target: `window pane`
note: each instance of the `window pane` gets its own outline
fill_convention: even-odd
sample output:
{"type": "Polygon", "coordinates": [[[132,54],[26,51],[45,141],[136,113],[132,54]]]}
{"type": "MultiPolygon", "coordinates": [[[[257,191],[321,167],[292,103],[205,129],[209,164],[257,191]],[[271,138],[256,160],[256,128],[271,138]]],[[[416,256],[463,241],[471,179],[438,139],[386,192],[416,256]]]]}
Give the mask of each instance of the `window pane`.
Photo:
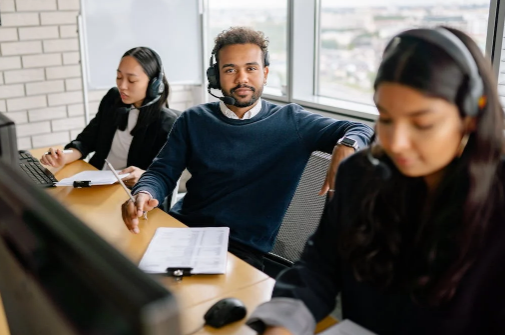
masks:
{"type": "Polygon", "coordinates": [[[355,0],[351,2],[344,0],[322,0],[321,7],[319,65],[319,90],[318,95],[368,104],[372,104],[372,87],[375,74],[382,57],[382,53],[388,41],[396,34],[404,30],[420,27],[432,27],[443,25],[459,29],[467,33],[476,41],[484,52],[485,48],[490,0],[382,0],[379,7],[376,0],[355,0]]]}
{"type": "Polygon", "coordinates": [[[276,95],[286,95],[287,71],[287,0],[255,0],[253,3],[244,1],[214,0],[209,0],[209,30],[208,50],[212,50],[215,37],[222,31],[235,26],[246,26],[263,32],[269,40],[270,72],[269,72],[267,85],[264,90],[264,93],[276,95]]]}

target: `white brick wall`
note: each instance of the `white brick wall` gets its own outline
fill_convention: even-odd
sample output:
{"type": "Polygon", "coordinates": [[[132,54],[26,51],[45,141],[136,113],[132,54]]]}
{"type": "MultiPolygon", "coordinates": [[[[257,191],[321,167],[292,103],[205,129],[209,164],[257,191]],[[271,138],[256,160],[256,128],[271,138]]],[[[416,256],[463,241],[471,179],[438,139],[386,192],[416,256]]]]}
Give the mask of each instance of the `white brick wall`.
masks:
{"type": "Polygon", "coordinates": [[[42,52],[42,46],[40,41],[31,41],[29,42],[13,42],[1,43],[1,49],[2,55],[16,55],[33,54],[37,54],[42,52]]]}
{"type": "Polygon", "coordinates": [[[18,56],[13,56],[9,57],[0,57],[0,70],[11,69],[17,69],[21,68],[21,58],[18,56]]]}
{"type": "Polygon", "coordinates": [[[63,64],[67,65],[70,64],[78,64],[80,59],[80,56],[78,52],[69,52],[67,53],[63,53],[63,64]]]}
{"type": "Polygon", "coordinates": [[[21,69],[23,70],[4,71],[5,83],[9,84],[10,83],[19,83],[35,81],[40,81],[45,79],[44,74],[44,69],[21,69]]]}
{"type": "Polygon", "coordinates": [[[36,11],[55,10],[57,9],[56,0],[16,0],[16,7],[17,11],[32,11],[30,12],[36,11]]]}
{"type": "Polygon", "coordinates": [[[80,77],[81,73],[81,69],[80,65],[70,65],[68,66],[52,67],[46,68],[46,73],[47,79],[58,79],[65,78],[80,77]]]}
{"type": "Polygon", "coordinates": [[[1,0],[0,3],[1,7],[1,11],[4,12],[14,12],[15,10],[15,5],[14,0],[1,0]]]}
{"type": "MultiPolygon", "coordinates": [[[[5,112],[16,123],[19,149],[27,149],[65,144],[78,135],[85,126],[80,58],[77,28],[77,15],[80,8],[80,0],[0,0],[0,13],[2,24],[0,28],[0,112],[5,112]]],[[[192,105],[192,86],[171,86],[171,107],[182,110],[192,105]]],[[[96,114],[100,101],[108,90],[88,91],[90,119],[96,114]]]]}
{"type": "Polygon", "coordinates": [[[19,33],[19,40],[39,40],[51,38],[59,38],[59,33],[58,26],[44,26],[42,27],[27,27],[18,29],[19,33]]]}
{"type": "Polygon", "coordinates": [[[62,80],[54,80],[52,81],[47,81],[31,83],[27,83],[26,86],[26,94],[29,95],[36,95],[50,93],[60,92],[64,91],[64,81],[62,80]]]}
{"type": "Polygon", "coordinates": [[[62,119],[67,117],[67,106],[59,106],[57,107],[51,107],[39,109],[29,110],[28,112],[29,122],[48,120],[58,119],[62,119]]]}
{"type": "Polygon", "coordinates": [[[39,13],[4,13],[2,9],[1,15],[2,19],[2,27],[13,27],[30,26],[34,26],[39,25],[40,21],[39,20],[39,13]]]}

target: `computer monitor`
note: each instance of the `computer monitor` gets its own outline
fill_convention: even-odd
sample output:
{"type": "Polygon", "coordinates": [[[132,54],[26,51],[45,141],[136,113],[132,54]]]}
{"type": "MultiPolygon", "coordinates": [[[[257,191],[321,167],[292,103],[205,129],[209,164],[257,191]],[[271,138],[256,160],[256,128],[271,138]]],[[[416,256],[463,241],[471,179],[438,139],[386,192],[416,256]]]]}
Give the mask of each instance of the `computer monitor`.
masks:
{"type": "Polygon", "coordinates": [[[52,334],[105,334],[110,335],[149,334],[180,335],[178,308],[173,295],[153,278],[144,273],[45,192],[31,183],[14,167],[0,160],[0,290],[11,335],[52,334]]]}
{"type": "Polygon", "coordinates": [[[15,123],[4,114],[5,113],[0,112],[0,160],[12,165],[13,166],[17,166],[19,162],[18,158],[17,141],[15,126],[15,123]]]}

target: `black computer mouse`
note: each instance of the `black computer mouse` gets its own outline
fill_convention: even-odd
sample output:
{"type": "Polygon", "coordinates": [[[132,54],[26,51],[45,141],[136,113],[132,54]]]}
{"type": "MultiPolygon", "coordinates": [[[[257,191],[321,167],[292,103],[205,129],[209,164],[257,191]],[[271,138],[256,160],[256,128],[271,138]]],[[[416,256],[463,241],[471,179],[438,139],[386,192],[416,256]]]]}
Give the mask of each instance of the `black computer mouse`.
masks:
{"type": "Polygon", "coordinates": [[[205,324],[213,327],[218,328],[222,327],[230,323],[243,319],[247,315],[247,310],[244,304],[239,299],[233,298],[224,298],[215,303],[213,306],[211,306],[204,316],[205,324]]]}

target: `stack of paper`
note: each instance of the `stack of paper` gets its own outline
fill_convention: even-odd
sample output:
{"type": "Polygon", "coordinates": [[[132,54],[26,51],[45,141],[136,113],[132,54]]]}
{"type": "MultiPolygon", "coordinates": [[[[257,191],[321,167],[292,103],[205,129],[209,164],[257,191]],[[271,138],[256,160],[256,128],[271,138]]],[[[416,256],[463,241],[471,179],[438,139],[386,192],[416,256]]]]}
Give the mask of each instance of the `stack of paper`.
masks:
{"type": "Polygon", "coordinates": [[[150,273],[166,273],[166,268],[193,268],[191,274],[224,274],[226,271],[226,266],[229,232],[229,227],[193,228],[163,228],[158,228],[143,257],[139,264],[139,268],[144,271],[150,273]]]}
{"type": "MultiPolygon", "coordinates": [[[[117,182],[117,178],[114,175],[109,169],[104,171],[84,171],[77,174],[71,177],[63,179],[54,185],[57,186],[73,186],[75,181],[83,182],[84,181],[90,181],[90,186],[97,185],[108,185],[117,182]]],[[[120,179],[122,179],[130,174],[128,173],[124,174],[120,174],[120,179]]],[[[117,171],[118,175],[120,171],[117,171]]]]}

